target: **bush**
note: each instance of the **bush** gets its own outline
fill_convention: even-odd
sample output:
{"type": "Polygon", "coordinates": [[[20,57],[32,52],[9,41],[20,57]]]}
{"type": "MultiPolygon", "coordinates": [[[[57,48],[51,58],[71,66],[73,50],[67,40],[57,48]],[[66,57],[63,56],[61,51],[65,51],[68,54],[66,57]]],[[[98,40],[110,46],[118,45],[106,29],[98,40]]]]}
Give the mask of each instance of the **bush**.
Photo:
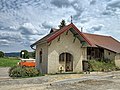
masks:
{"type": "Polygon", "coordinates": [[[90,60],[89,62],[90,64],[90,71],[111,71],[116,70],[116,67],[114,62],[112,61],[107,63],[103,61],[90,60]]]}
{"type": "Polygon", "coordinates": [[[21,78],[28,77],[33,77],[41,75],[40,74],[40,72],[38,70],[33,67],[25,67],[17,66],[13,66],[15,67],[11,67],[9,71],[9,76],[12,77],[23,77],[21,78]]]}
{"type": "Polygon", "coordinates": [[[4,56],[4,52],[0,51],[0,58],[3,58],[4,56]]]}

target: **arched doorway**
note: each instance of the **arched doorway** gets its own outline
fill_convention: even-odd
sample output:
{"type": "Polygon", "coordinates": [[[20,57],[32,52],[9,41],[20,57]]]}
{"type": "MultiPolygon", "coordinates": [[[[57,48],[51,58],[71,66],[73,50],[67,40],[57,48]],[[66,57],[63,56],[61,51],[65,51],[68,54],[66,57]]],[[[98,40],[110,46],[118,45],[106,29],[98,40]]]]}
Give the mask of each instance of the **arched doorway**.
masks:
{"type": "Polygon", "coordinates": [[[65,67],[65,70],[66,72],[73,71],[73,56],[69,53],[61,53],[59,56],[59,63],[64,63],[65,67]]]}

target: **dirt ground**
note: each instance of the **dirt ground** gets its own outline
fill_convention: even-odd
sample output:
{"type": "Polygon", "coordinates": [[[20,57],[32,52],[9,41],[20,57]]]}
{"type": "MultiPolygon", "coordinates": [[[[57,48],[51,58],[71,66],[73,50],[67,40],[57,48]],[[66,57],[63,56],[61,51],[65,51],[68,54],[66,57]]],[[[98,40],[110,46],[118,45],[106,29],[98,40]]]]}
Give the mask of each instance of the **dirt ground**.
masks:
{"type": "Polygon", "coordinates": [[[6,79],[10,78],[8,73],[9,69],[9,67],[0,67],[0,81],[2,79],[6,79]]]}
{"type": "Polygon", "coordinates": [[[40,77],[29,78],[17,79],[10,79],[12,78],[5,79],[1,79],[0,82],[0,90],[120,90],[120,71],[116,71],[112,72],[104,72],[106,73],[100,72],[93,72],[90,74],[69,74],[53,75],[48,75],[40,77]]]}

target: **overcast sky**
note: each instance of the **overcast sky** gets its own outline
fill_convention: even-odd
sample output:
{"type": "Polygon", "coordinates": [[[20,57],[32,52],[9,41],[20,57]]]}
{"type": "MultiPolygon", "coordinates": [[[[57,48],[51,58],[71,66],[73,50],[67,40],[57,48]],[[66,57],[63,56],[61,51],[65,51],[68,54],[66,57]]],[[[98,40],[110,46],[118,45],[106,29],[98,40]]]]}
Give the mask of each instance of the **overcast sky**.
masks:
{"type": "Polygon", "coordinates": [[[65,19],[68,25],[70,22],[70,17],[72,14],[73,18],[73,22],[78,28],[83,27],[83,31],[85,32],[99,34],[106,35],[110,35],[117,39],[118,40],[120,40],[120,0],[0,0],[0,50],[4,51],[5,52],[12,52],[21,51],[22,49],[26,49],[30,51],[31,51],[30,46],[33,43],[45,35],[49,33],[50,29],[50,28],[54,27],[57,28],[59,24],[59,22],[63,19],[65,19]]]}

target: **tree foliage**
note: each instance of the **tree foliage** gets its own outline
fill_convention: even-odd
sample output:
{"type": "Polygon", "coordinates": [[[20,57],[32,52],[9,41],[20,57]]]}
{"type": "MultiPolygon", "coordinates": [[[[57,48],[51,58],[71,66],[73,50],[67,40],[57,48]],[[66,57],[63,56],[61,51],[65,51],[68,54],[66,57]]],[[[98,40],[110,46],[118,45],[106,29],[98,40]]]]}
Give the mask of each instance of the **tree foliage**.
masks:
{"type": "Polygon", "coordinates": [[[4,52],[2,51],[0,51],[0,58],[3,58],[4,56],[4,52]]]}
{"type": "Polygon", "coordinates": [[[36,59],[35,58],[35,51],[33,51],[32,54],[32,58],[36,59]]]}
{"type": "Polygon", "coordinates": [[[59,23],[61,24],[58,26],[60,29],[65,26],[66,26],[66,24],[65,20],[63,20],[59,23]]]}
{"type": "Polygon", "coordinates": [[[21,58],[28,59],[29,57],[29,52],[26,50],[21,50],[20,55],[21,58]]]}

